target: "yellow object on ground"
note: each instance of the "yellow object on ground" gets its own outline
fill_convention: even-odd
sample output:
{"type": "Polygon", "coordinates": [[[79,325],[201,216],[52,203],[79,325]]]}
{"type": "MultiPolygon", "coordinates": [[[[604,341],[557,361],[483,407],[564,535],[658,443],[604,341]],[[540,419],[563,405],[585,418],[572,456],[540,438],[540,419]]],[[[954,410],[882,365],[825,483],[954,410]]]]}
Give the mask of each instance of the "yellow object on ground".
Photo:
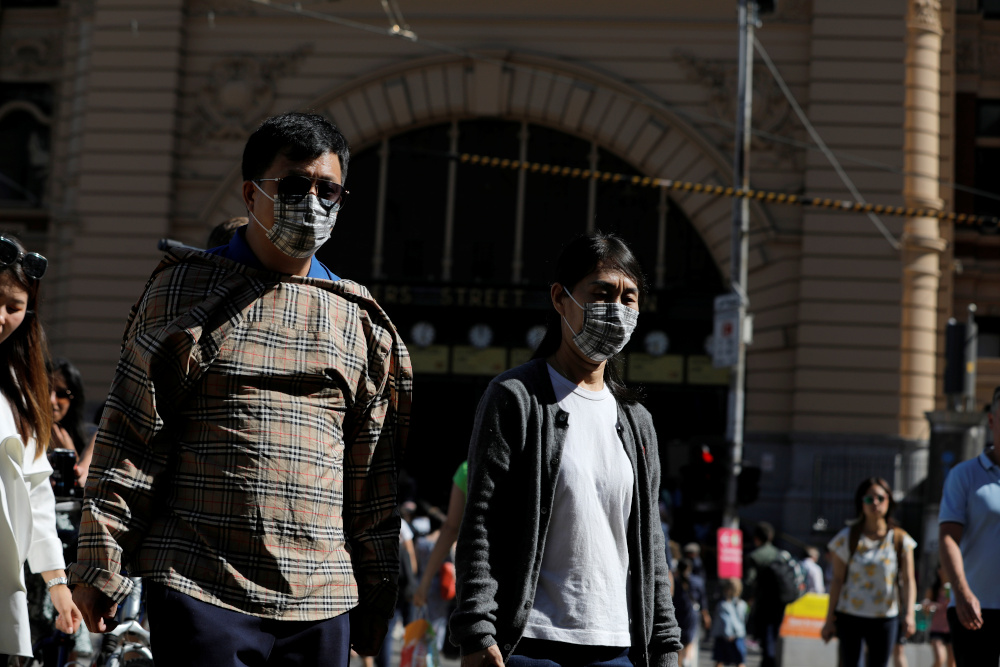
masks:
{"type": "Polygon", "coordinates": [[[780,637],[797,637],[817,639],[821,639],[821,631],[826,618],[829,602],[829,596],[825,594],[808,593],[796,601],[786,606],[784,618],[780,630],[780,637]]]}

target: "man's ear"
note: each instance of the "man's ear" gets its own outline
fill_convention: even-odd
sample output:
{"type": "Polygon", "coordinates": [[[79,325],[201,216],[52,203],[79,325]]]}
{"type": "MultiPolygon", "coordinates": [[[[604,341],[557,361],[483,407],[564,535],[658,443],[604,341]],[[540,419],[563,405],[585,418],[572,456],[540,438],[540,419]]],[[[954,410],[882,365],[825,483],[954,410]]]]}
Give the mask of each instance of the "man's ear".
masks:
{"type": "Polygon", "coordinates": [[[255,200],[256,190],[252,181],[247,180],[243,182],[241,193],[244,204],[247,210],[251,212],[255,200]]]}

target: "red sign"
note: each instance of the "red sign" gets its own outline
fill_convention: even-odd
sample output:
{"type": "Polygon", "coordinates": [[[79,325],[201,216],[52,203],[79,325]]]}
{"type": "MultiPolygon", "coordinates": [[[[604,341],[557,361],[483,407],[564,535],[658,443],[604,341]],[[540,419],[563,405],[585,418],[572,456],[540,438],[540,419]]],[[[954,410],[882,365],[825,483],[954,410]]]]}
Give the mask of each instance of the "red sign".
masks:
{"type": "Polygon", "coordinates": [[[719,578],[733,578],[742,579],[743,548],[742,541],[742,534],[739,529],[721,528],[717,532],[717,570],[719,578]]]}

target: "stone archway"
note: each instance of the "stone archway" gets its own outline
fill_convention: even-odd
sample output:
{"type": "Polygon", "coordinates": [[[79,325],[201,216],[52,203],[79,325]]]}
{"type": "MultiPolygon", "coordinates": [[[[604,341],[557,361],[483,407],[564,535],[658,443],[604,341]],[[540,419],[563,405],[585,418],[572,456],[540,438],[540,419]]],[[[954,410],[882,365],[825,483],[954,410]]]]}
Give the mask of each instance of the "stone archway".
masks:
{"type": "MultiPolygon", "coordinates": [[[[493,117],[537,123],[595,142],[624,159],[648,176],[728,185],[730,162],[693,127],[668,110],[643,102],[640,93],[613,79],[572,65],[539,57],[491,53],[481,60],[442,56],[410,61],[379,71],[328,92],[305,107],[328,115],[351,141],[352,150],[360,150],[389,136],[419,127],[459,119],[493,117]]],[[[717,199],[695,194],[676,192],[670,195],[701,235],[724,279],[728,282],[732,204],[730,199],[717,199]]],[[[237,167],[227,177],[199,216],[205,228],[221,219],[244,214],[239,192],[240,174],[237,167]]],[[[760,227],[764,213],[756,206],[752,227],[760,227]]],[[[756,251],[751,258],[751,268],[764,259],[756,251]]]]}

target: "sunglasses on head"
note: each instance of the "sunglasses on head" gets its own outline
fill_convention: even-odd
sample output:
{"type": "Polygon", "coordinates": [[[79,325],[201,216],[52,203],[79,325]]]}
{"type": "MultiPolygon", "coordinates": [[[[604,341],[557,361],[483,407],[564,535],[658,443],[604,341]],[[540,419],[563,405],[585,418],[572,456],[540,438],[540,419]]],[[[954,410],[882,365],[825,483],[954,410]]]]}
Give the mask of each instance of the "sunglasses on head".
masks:
{"type": "Polygon", "coordinates": [[[320,179],[314,179],[299,175],[292,175],[280,178],[264,178],[256,179],[257,182],[272,181],[277,183],[277,193],[287,199],[292,203],[297,203],[309,194],[315,182],[318,197],[321,203],[330,206],[336,206],[338,211],[343,205],[345,198],[348,193],[340,184],[331,181],[320,179]]]}
{"type": "Polygon", "coordinates": [[[871,494],[864,496],[862,500],[866,504],[872,504],[885,502],[887,500],[887,496],[878,494],[871,494]]]}
{"type": "Polygon", "coordinates": [[[0,235],[0,268],[4,268],[20,262],[25,275],[31,279],[37,280],[43,277],[47,268],[47,258],[37,253],[23,253],[14,242],[0,235]]]}

